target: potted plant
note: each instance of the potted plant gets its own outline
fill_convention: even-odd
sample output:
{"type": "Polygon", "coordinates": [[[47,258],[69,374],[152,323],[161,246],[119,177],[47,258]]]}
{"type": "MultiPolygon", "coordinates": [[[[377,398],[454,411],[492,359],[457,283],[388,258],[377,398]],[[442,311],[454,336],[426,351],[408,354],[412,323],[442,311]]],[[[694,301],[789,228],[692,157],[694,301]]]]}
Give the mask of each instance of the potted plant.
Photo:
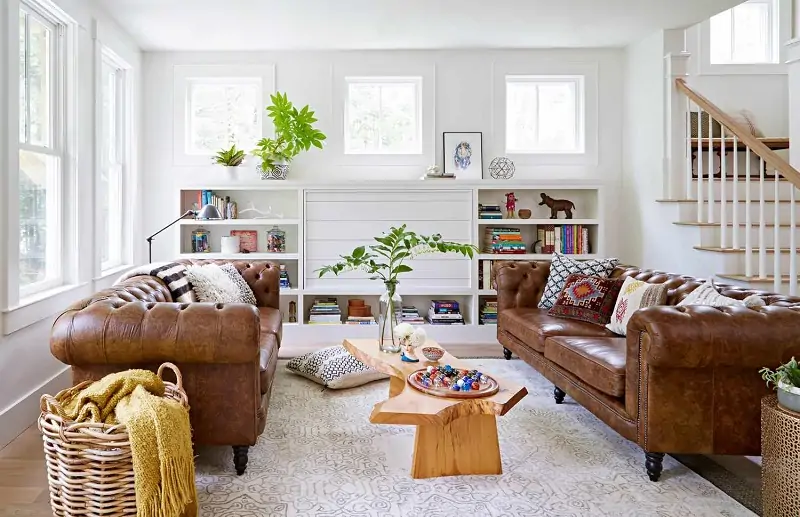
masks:
{"type": "Polygon", "coordinates": [[[401,346],[401,340],[394,330],[401,322],[402,299],[397,292],[399,274],[411,272],[413,268],[403,262],[423,254],[432,253],[458,253],[471,259],[478,250],[475,245],[444,241],[439,234],[424,236],[408,230],[405,224],[398,228],[392,226],[389,232],[374,238],[377,244],[366,247],[362,246],[355,248],[351,254],[341,256],[342,261],[324,267],[316,271],[320,277],[329,273],[337,275],[343,272],[359,270],[367,272],[370,276],[370,280],[379,280],[384,283],[385,291],[380,298],[380,309],[378,319],[380,349],[385,352],[399,353],[401,346]]]}
{"type": "Polygon", "coordinates": [[[243,150],[237,149],[235,143],[228,149],[224,149],[224,148],[217,152],[213,159],[213,163],[224,166],[231,177],[234,177],[236,168],[242,164],[246,153],[243,150]]]}
{"type": "Polygon", "coordinates": [[[314,111],[310,110],[308,105],[299,110],[288,99],[286,94],[278,92],[271,96],[271,105],[266,108],[268,115],[272,120],[275,131],[275,138],[262,138],[258,143],[252,154],[261,160],[259,167],[263,179],[285,179],[288,172],[289,162],[301,152],[309,150],[312,146],[322,149],[322,143],[327,137],[312,125],[317,122],[314,111]]]}
{"type": "Polygon", "coordinates": [[[800,413],[800,366],[794,356],[790,361],[777,367],[774,371],[765,367],[760,370],[763,379],[769,384],[772,383],[777,390],[778,403],[781,406],[792,411],[800,413]]]}

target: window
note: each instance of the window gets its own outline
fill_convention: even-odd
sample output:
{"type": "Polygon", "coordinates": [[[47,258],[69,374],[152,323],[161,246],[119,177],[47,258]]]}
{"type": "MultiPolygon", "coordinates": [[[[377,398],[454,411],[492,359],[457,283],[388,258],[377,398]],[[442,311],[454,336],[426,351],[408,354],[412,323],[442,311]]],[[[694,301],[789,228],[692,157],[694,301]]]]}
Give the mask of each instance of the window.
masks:
{"type": "Polygon", "coordinates": [[[710,21],[710,64],[778,64],[780,58],[778,35],[779,31],[776,0],[750,0],[729,10],[712,17],[710,21]]]}
{"type": "Polygon", "coordinates": [[[506,76],[506,152],[510,154],[579,154],[585,152],[584,120],[584,80],[582,76],[506,76]]]}
{"type": "Polygon", "coordinates": [[[101,226],[100,240],[101,271],[105,271],[121,265],[125,262],[127,253],[124,237],[130,233],[125,225],[130,206],[129,199],[125,195],[127,163],[130,131],[128,109],[131,100],[128,95],[127,73],[130,67],[108,49],[103,49],[101,59],[100,84],[100,99],[101,105],[98,141],[100,146],[100,154],[97,189],[99,222],[101,226]]]}
{"type": "Polygon", "coordinates": [[[422,77],[348,77],[344,79],[347,85],[345,105],[344,130],[344,154],[422,154],[422,77]]]}
{"type": "Polygon", "coordinates": [[[253,148],[262,136],[262,113],[265,107],[262,97],[262,80],[256,77],[236,78],[222,78],[205,77],[187,79],[187,111],[185,152],[189,155],[212,155],[220,149],[235,143],[238,147],[248,151],[253,148]]]}
{"type": "Polygon", "coordinates": [[[63,32],[65,27],[47,13],[23,3],[19,12],[20,39],[19,44],[19,175],[18,179],[19,205],[19,294],[21,298],[63,284],[62,257],[62,242],[64,233],[62,205],[64,160],[64,85],[63,32]]]}

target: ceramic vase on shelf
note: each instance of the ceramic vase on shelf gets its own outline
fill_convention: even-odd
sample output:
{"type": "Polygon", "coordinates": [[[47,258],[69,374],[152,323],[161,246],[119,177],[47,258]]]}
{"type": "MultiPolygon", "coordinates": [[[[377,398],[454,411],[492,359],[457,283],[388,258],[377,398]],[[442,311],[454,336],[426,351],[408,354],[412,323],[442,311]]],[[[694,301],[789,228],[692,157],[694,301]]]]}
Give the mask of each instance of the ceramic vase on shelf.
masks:
{"type": "Polygon", "coordinates": [[[236,181],[240,179],[239,172],[240,166],[223,166],[227,179],[236,181]]]}
{"type": "Polygon", "coordinates": [[[272,168],[267,170],[263,169],[263,164],[258,164],[258,171],[260,174],[262,180],[286,180],[288,174],[289,168],[288,162],[276,162],[272,168]]]}
{"type": "Polygon", "coordinates": [[[401,345],[400,338],[394,333],[394,328],[402,322],[401,314],[402,312],[402,299],[396,291],[397,282],[385,282],[386,291],[381,296],[379,302],[378,329],[379,333],[378,338],[380,351],[391,353],[399,353],[401,349],[401,345]]]}

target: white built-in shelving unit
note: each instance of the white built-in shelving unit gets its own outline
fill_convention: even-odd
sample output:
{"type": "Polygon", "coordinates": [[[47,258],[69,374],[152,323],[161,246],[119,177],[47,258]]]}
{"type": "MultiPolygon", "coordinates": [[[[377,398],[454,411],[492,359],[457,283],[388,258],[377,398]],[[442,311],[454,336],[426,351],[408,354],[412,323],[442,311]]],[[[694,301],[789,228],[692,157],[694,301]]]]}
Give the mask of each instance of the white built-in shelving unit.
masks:
{"type": "Polygon", "coordinates": [[[316,270],[351,252],[356,246],[375,244],[373,238],[392,227],[406,223],[412,230],[426,234],[438,233],[448,240],[472,243],[481,248],[485,228],[496,226],[519,228],[530,252],[523,255],[497,255],[479,252],[472,261],[461,256],[436,254],[424,255],[411,262],[414,271],[402,276],[398,289],[405,305],[415,305],[424,315],[432,299],[445,298],[458,300],[467,324],[462,326],[425,326],[429,336],[443,343],[491,343],[496,341],[496,326],[478,324],[481,301],[497,295],[495,291],[479,284],[478,278],[482,260],[548,260],[550,255],[532,253],[538,225],[573,224],[589,227],[591,253],[574,256],[579,259],[599,256],[604,253],[604,220],[602,187],[599,183],[542,181],[490,181],[470,182],[440,180],[436,181],[398,181],[327,184],[286,181],[263,181],[259,183],[186,186],[180,189],[176,215],[194,207],[200,190],[205,189],[238,202],[240,219],[217,221],[181,220],[176,253],[181,257],[268,260],[286,265],[293,288],[281,291],[281,307],[284,313],[286,339],[309,344],[335,343],[346,337],[371,337],[377,333],[376,326],[314,325],[308,323],[309,311],[316,297],[336,297],[344,313],[350,298],[362,298],[378,314],[378,300],[384,286],[359,272],[350,272],[337,277],[317,277],[316,270]],[[483,220],[478,218],[478,204],[505,205],[505,192],[516,192],[518,210],[526,207],[534,213],[530,219],[483,220]],[[221,238],[235,229],[258,231],[259,253],[223,255],[220,251],[221,238]],[[551,220],[548,207],[538,205],[541,193],[572,200],[576,206],[573,220],[551,220]],[[275,225],[286,232],[287,253],[266,253],[266,234],[275,225]],[[210,234],[211,253],[191,253],[191,232],[204,227],[210,234]],[[288,324],[289,304],[293,300],[297,305],[298,323],[288,324]],[[252,205],[267,214],[268,219],[254,219],[252,212],[240,212],[252,205]]]}

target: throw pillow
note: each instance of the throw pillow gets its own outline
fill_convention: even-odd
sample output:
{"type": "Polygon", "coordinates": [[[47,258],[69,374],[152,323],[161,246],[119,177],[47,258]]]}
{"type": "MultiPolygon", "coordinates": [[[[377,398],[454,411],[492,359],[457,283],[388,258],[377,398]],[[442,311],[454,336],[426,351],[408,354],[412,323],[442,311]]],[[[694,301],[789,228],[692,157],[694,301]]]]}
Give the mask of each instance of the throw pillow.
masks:
{"type": "Polygon", "coordinates": [[[607,277],[618,263],[618,259],[614,258],[579,261],[558,253],[554,253],[551,262],[550,270],[543,294],[538,306],[539,308],[548,309],[552,308],[562,290],[569,275],[577,273],[592,276],[607,277]]]}
{"type": "Polygon", "coordinates": [[[371,368],[355,358],[341,345],[326,348],[291,359],[286,366],[288,370],[322,385],[332,389],[343,389],[362,385],[377,380],[384,379],[389,376],[371,368]]]}
{"type": "Polygon", "coordinates": [[[243,303],[249,303],[247,304],[257,305],[257,300],[250,286],[233,264],[228,263],[222,265],[220,267],[233,282],[239,291],[240,297],[243,303]]]}
{"type": "Polygon", "coordinates": [[[738,306],[757,307],[765,305],[765,301],[756,295],[751,295],[741,300],[739,300],[724,296],[719,293],[712,278],[702,285],[698,287],[677,304],[679,306],[696,305],[717,306],[715,307],[728,306],[738,306]]]}
{"type": "Polygon", "coordinates": [[[164,265],[159,265],[151,270],[149,274],[157,277],[165,283],[170,292],[173,301],[180,303],[192,303],[198,301],[187,274],[187,268],[183,264],[175,263],[168,263],[164,265]]]}
{"type": "Polygon", "coordinates": [[[215,264],[200,265],[189,266],[186,270],[186,275],[194,290],[197,297],[200,302],[224,303],[244,303],[239,290],[234,283],[222,269],[221,267],[215,264]]]}
{"type": "Polygon", "coordinates": [[[559,295],[555,304],[549,311],[549,315],[604,325],[609,322],[624,279],[618,278],[609,278],[590,276],[579,274],[572,274],[567,279],[563,290],[559,295]]]}
{"type": "Polygon", "coordinates": [[[620,295],[617,299],[611,319],[606,328],[617,334],[626,335],[628,322],[636,311],[646,307],[665,304],[668,290],[666,284],[652,284],[637,280],[631,277],[626,277],[621,287],[620,295]]]}

